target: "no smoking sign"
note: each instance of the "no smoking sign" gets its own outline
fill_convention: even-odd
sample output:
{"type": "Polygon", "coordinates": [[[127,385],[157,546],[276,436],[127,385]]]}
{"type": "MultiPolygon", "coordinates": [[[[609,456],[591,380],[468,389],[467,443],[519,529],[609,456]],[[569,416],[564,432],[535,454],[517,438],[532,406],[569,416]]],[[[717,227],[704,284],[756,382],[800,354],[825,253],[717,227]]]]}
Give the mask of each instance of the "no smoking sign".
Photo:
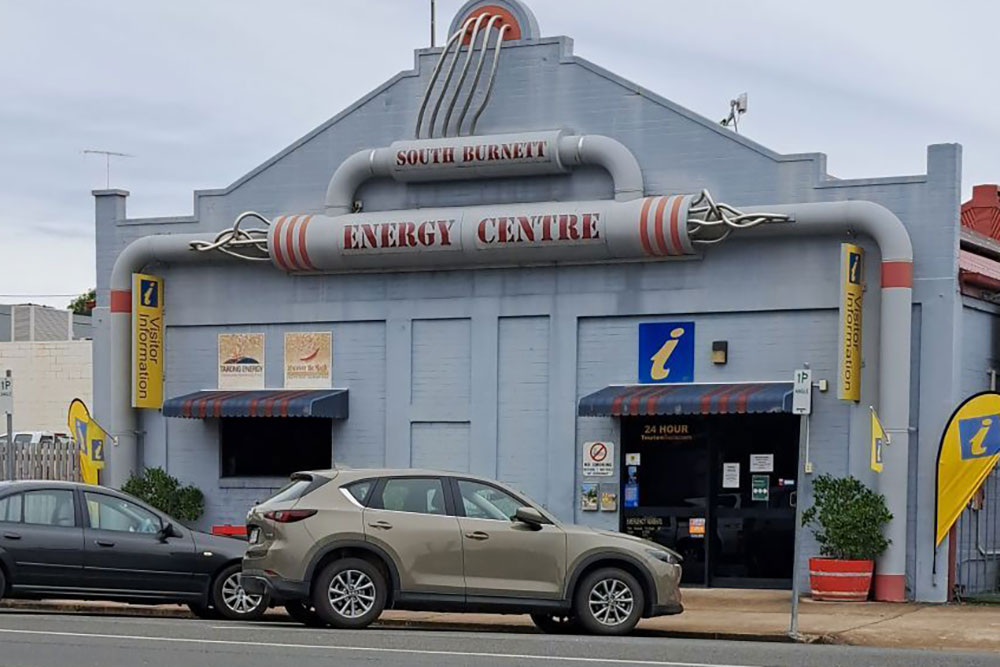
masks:
{"type": "Polygon", "coordinates": [[[612,476],[614,472],[614,443],[605,441],[596,441],[592,442],[585,442],[583,448],[583,460],[582,471],[584,477],[612,476]]]}

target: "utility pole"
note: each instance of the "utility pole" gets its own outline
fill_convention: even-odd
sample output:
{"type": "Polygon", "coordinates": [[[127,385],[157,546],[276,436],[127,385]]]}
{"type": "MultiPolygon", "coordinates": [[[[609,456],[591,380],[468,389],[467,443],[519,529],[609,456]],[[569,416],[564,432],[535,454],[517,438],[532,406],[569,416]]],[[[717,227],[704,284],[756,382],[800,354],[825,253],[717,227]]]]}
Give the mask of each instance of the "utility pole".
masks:
{"type": "Polygon", "coordinates": [[[85,154],[97,154],[104,155],[106,159],[106,188],[110,190],[110,159],[112,156],[117,157],[132,158],[134,155],[118,152],[102,150],[86,149],[82,151],[85,154]]]}
{"type": "Polygon", "coordinates": [[[430,35],[431,39],[430,42],[431,48],[435,48],[436,44],[435,14],[435,0],[430,0],[430,35]]]}

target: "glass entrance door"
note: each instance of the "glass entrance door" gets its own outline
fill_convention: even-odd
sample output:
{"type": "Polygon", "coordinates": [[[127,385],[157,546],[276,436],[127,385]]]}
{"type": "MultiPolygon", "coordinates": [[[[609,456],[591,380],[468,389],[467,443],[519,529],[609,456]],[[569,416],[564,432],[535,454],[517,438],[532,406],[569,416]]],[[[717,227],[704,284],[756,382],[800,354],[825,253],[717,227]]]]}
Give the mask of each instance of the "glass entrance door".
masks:
{"type": "Polygon", "coordinates": [[[798,417],[783,414],[769,415],[720,416],[712,421],[710,450],[713,462],[710,528],[713,546],[709,583],[714,587],[791,588],[795,529],[796,476],[798,465],[798,417]]]}
{"type": "Polygon", "coordinates": [[[795,527],[796,473],[798,466],[798,417],[786,414],[622,418],[621,456],[622,484],[621,530],[678,550],[685,558],[682,584],[763,588],[791,586],[795,527]]]}
{"type": "Polygon", "coordinates": [[[622,530],[674,549],[684,557],[682,583],[705,585],[708,572],[708,551],[705,537],[707,528],[710,461],[705,419],[698,417],[681,419],[675,418],[669,420],[640,418],[622,419],[623,485],[620,495],[622,499],[622,530]]]}

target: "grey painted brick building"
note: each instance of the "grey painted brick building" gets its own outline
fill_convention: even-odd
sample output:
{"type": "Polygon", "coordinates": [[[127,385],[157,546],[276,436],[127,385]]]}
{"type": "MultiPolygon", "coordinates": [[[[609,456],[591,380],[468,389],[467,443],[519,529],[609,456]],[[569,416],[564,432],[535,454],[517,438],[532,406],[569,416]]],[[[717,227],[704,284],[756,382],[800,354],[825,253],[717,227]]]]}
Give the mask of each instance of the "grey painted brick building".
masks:
{"type": "MultiPolygon", "coordinates": [[[[736,231],[723,242],[684,252],[625,257],[614,206],[638,202],[579,147],[579,165],[547,171],[479,165],[477,173],[406,176],[407,151],[429,146],[413,131],[443,49],[418,49],[414,64],[225,189],[196,191],[193,216],[135,219],[126,216],[127,191],[96,191],[98,304],[94,325],[95,412],[120,438],[111,455],[112,484],[137,466],[159,466],[206,492],[205,524],[242,523],[247,508],[283,483],[291,465],[319,458],[351,466],[431,467],[493,475],[534,497],[564,520],[646,534],[685,551],[692,584],[782,586],[791,579],[796,505],[808,506],[812,475],[854,475],[886,493],[885,477],[870,472],[870,405],[883,412],[879,391],[883,318],[879,244],[863,234],[784,235],[801,221],[764,223],[771,232],[736,231]],[[113,332],[115,315],[129,312],[127,287],[112,284],[112,269],[126,245],[146,236],[216,234],[246,210],[271,219],[270,262],[242,262],[203,252],[197,262],[152,252],[145,271],[164,278],[165,397],[170,400],[218,388],[219,334],[263,334],[263,388],[285,390],[283,338],[289,332],[332,332],[332,388],[346,389],[350,414],[308,418],[214,417],[211,410],[170,419],[163,410],[122,408],[113,376],[121,350],[113,332]],[[594,229],[614,252],[590,255],[579,230],[563,231],[573,246],[535,255],[485,247],[515,233],[519,223],[456,224],[468,260],[435,262],[434,248],[392,248],[407,232],[384,221],[395,211],[433,212],[435,221],[471,207],[530,207],[542,202],[560,216],[580,201],[608,205],[594,229]],[[865,252],[861,393],[858,401],[837,399],[841,241],[859,244],[865,252]],[[640,324],[682,325],[692,374],[676,399],[641,384],[640,324]],[[332,174],[354,154],[399,142],[385,171],[357,185],[349,210],[338,209],[328,190],[332,174]],[[808,451],[783,393],[795,370],[806,366],[831,389],[813,392],[808,451]],[[611,476],[584,476],[585,447],[594,442],[613,442],[611,476]],[[616,386],[649,415],[601,403],[616,386]],[[605,511],[584,509],[585,483],[609,495],[605,511]],[[231,457],[271,457],[276,449],[280,464],[266,471],[231,457]],[[767,475],[767,498],[752,495],[753,475],[767,475]],[[725,342],[726,363],[713,363],[713,346],[725,342]],[[771,455],[771,464],[752,463],[748,454],[771,455]],[[347,229],[350,215],[374,226],[347,229]],[[360,258],[367,242],[383,250],[360,258]]],[[[965,395],[987,388],[994,360],[996,307],[960,294],[958,272],[961,147],[951,144],[930,146],[924,175],[843,180],[827,175],[824,154],[778,154],[574,54],[569,37],[544,37],[521,2],[497,1],[518,34],[497,50],[491,42],[475,89],[476,55],[464,83],[473,111],[486,101],[475,135],[487,138],[548,131],[613,138],[641,167],[641,195],[709,192],[734,208],[858,200],[878,203],[900,219],[913,245],[909,380],[895,396],[902,402],[905,471],[893,471],[905,489],[893,571],[909,598],[941,601],[947,596],[946,547],[932,548],[937,441],[953,408],[965,395]]],[[[641,213],[643,240],[671,244],[644,227],[672,211],[652,200],[641,213]]],[[[445,60],[423,115],[425,129],[451,62],[445,60]]],[[[470,2],[456,16],[450,35],[486,3],[470,2]]],[[[802,557],[818,551],[810,532],[799,530],[802,557]]],[[[444,122],[435,136],[466,146],[444,122]]],[[[449,84],[454,91],[466,60],[464,50],[449,84]]],[[[513,147],[507,157],[525,163],[524,148],[513,147]]],[[[439,246],[448,226],[428,229],[439,246]]],[[[452,98],[442,92],[441,119],[452,98]]]]}

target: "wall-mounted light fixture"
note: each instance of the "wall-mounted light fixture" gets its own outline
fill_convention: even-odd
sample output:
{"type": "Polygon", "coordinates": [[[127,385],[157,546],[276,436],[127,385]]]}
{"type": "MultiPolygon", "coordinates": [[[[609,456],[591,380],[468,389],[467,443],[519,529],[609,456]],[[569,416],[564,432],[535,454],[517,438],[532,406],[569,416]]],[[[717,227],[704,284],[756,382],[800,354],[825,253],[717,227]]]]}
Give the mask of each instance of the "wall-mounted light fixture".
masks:
{"type": "Polygon", "coordinates": [[[713,364],[722,365],[726,364],[728,359],[728,341],[712,341],[712,354],[711,358],[713,364]]]}

